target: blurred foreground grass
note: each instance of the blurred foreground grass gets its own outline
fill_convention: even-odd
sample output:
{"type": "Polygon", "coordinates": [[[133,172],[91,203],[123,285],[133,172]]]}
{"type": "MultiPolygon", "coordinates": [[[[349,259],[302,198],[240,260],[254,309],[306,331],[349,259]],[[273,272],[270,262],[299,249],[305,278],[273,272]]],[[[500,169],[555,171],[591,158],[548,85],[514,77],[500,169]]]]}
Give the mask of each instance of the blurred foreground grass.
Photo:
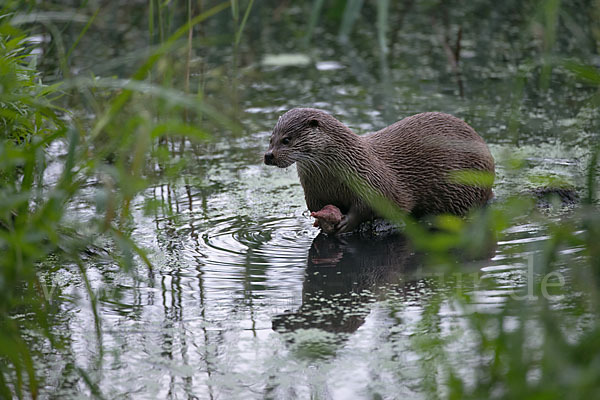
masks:
{"type": "MultiPolygon", "coordinates": [[[[206,140],[209,136],[198,121],[199,114],[225,129],[236,129],[236,125],[198,97],[172,87],[168,83],[170,71],[161,71],[159,63],[181,48],[181,39],[195,25],[228,7],[228,3],[222,3],[194,17],[152,49],[149,56],[129,79],[105,78],[72,78],[66,66],[70,52],[59,46],[59,64],[64,77],[47,86],[37,66],[36,37],[12,23],[11,18],[27,21],[22,14],[14,14],[22,6],[16,1],[4,6],[0,23],[0,354],[0,398],[31,396],[36,398],[39,385],[34,358],[23,332],[38,331],[59,351],[63,349],[54,329],[52,314],[56,311],[44,292],[47,283],[40,281],[43,272],[44,260],[52,255],[58,265],[77,271],[90,291],[84,259],[97,253],[109,254],[124,272],[132,273],[133,258],[137,257],[152,268],[144,252],[130,238],[130,207],[133,198],[148,186],[157,175],[176,175],[182,163],[173,162],[167,138],[174,135],[183,143],[206,140]],[[69,210],[91,185],[97,190],[87,206],[94,209],[85,222],[69,219],[69,210]],[[17,322],[15,315],[33,315],[27,323],[17,322]],[[86,105],[67,109],[63,107],[78,101],[86,105]],[[103,248],[93,247],[100,237],[105,239],[103,248]],[[48,174],[49,168],[56,168],[60,173],[48,174]]],[[[46,22],[51,32],[55,32],[54,21],[70,15],[48,13],[31,20],[46,22]]],[[[91,295],[99,336],[101,324],[91,295]]]]}

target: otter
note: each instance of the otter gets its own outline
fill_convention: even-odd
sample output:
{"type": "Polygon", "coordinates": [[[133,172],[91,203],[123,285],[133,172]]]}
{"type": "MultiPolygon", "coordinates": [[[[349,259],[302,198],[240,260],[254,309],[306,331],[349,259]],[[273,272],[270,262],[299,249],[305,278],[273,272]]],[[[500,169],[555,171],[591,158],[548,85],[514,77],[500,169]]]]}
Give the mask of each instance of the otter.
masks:
{"type": "Polygon", "coordinates": [[[451,115],[437,112],[427,112],[407,117],[381,130],[359,136],[327,112],[311,108],[294,108],[282,115],[277,122],[271,135],[269,148],[264,155],[264,163],[286,169],[295,162],[308,209],[316,213],[328,205],[337,206],[343,215],[331,232],[337,234],[353,231],[360,223],[378,217],[385,217],[394,208],[418,217],[433,214],[465,215],[473,207],[485,205],[492,196],[491,184],[495,173],[494,159],[483,139],[465,122],[451,115]],[[461,180],[458,176],[471,177],[472,183],[461,180]]]}

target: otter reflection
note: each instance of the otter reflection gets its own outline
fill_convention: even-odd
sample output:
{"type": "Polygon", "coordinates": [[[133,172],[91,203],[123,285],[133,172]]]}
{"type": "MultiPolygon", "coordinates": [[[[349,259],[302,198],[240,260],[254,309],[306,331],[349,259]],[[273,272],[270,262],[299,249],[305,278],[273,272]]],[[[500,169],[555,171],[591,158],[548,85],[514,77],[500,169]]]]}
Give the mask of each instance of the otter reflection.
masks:
{"type": "MultiPolygon", "coordinates": [[[[275,316],[273,320],[273,329],[282,332],[300,329],[316,328],[335,333],[351,333],[357,330],[364,322],[370,311],[369,304],[377,299],[378,295],[385,294],[385,287],[393,285],[393,290],[404,296],[415,290],[419,291],[431,281],[423,278],[437,275],[434,270],[426,270],[423,263],[424,255],[414,251],[410,242],[404,235],[397,234],[366,238],[360,235],[354,235],[342,238],[320,234],[313,240],[309,253],[303,286],[302,304],[296,312],[287,313],[275,316]]],[[[463,254],[461,263],[463,272],[467,263],[477,271],[490,260],[495,252],[496,240],[491,240],[478,256],[463,254]]]]}
{"type": "Polygon", "coordinates": [[[404,282],[413,279],[422,258],[412,250],[410,243],[403,235],[398,234],[366,239],[358,235],[341,238],[319,234],[313,241],[309,251],[303,291],[302,305],[297,312],[278,315],[273,319],[273,328],[278,331],[287,331],[305,328],[318,328],[332,332],[353,332],[361,326],[369,312],[369,303],[374,301],[377,289],[387,284],[404,282]]]}

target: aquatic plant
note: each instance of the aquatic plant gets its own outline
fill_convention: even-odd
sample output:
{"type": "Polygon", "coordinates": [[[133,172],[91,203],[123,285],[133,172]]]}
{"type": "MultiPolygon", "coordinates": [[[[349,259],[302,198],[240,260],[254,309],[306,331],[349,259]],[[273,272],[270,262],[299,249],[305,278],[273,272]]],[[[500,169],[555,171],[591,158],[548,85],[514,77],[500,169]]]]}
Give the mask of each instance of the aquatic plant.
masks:
{"type": "MultiPolygon", "coordinates": [[[[60,293],[48,293],[49,288],[55,289],[51,276],[57,265],[74,270],[85,285],[95,321],[97,336],[101,335],[101,320],[97,313],[97,297],[88,280],[84,259],[88,257],[108,257],[125,272],[136,276],[133,258],[138,257],[151,270],[152,266],[144,251],[131,240],[131,203],[133,198],[148,186],[156,174],[153,170],[157,165],[163,175],[176,174],[181,165],[165,158],[166,137],[176,136],[195,141],[205,140],[209,135],[192,118],[201,114],[227,128],[236,126],[196,96],[152,82],[147,79],[158,62],[180,46],[178,39],[195,25],[226,8],[228,4],[221,4],[191,18],[153,50],[130,79],[73,77],[69,70],[69,57],[79,40],[65,53],[58,30],[50,29],[59,52],[59,71],[64,77],[48,85],[45,77],[37,68],[45,39],[16,26],[33,22],[43,22],[52,28],[54,21],[70,15],[47,13],[28,16],[14,13],[19,10],[19,2],[9,2],[2,11],[0,22],[0,248],[0,354],[5,362],[0,363],[0,393],[5,397],[37,396],[40,385],[35,365],[36,350],[31,347],[31,341],[46,339],[58,352],[65,351],[64,342],[68,337],[53,318],[60,293]],[[69,215],[80,206],[91,208],[92,212],[75,220],[69,215]],[[82,102],[74,111],[67,108],[74,98],[82,102]],[[83,114],[82,104],[94,114],[90,120],[83,114]],[[57,175],[48,175],[48,169],[54,167],[62,171],[57,175]],[[165,117],[157,119],[158,109],[165,117]],[[52,267],[45,262],[53,259],[52,267]]],[[[81,31],[82,36],[94,19],[95,13],[81,31]]],[[[98,390],[90,383],[92,394],[98,390]]]]}

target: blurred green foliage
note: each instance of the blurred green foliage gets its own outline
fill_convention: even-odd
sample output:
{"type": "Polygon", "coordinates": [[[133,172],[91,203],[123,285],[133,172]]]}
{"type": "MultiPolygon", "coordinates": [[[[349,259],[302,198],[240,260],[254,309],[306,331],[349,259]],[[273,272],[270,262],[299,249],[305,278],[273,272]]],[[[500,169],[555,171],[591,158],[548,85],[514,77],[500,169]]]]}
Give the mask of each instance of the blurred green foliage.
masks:
{"type": "MultiPolygon", "coordinates": [[[[202,114],[226,129],[236,127],[226,117],[201,101],[199,97],[147,80],[150,74],[160,68],[159,62],[181,45],[177,40],[193,26],[229,6],[223,3],[192,18],[158,45],[130,79],[106,78],[70,78],[68,71],[68,56],[77,44],[77,40],[69,52],[61,51],[58,65],[65,77],[48,86],[37,67],[36,40],[27,29],[20,29],[10,20],[23,5],[11,1],[2,8],[0,23],[0,333],[0,397],[37,396],[39,384],[30,347],[24,338],[26,330],[41,332],[59,351],[61,346],[51,320],[54,310],[45,290],[51,286],[40,280],[43,273],[51,272],[44,269],[44,260],[52,256],[57,264],[77,271],[90,291],[83,259],[91,255],[108,254],[127,272],[132,273],[133,257],[137,256],[152,268],[145,254],[131,239],[129,233],[131,200],[151,183],[156,164],[163,175],[175,175],[182,166],[171,159],[170,152],[165,152],[165,138],[175,134],[192,141],[203,141],[209,137],[195,119],[202,114]],[[83,192],[91,184],[97,187],[95,198],[83,200],[96,209],[86,221],[73,221],[68,212],[74,203],[86,197],[83,192]],[[64,106],[78,99],[94,113],[89,119],[81,106],[68,109],[64,106]],[[50,167],[61,170],[58,178],[47,173],[50,167]],[[100,237],[109,241],[101,248],[95,245],[100,237]],[[18,317],[23,314],[36,316],[24,322],[18,317]]],[[[95,296],[91,296],[97,330],[100,335],[101,323],[95,310],[95,296]]],[[[48,15],[50,23],[62,15],[48,15]]],[[[169,80],[168,71],[163,74],[163,82],[169,80]]],[[[33,20],[45,21],[42,16],[33,20]]]]}
{"type": "MultiPolygon", "coordinates": [[[[66,128],[58,116],[52,99],[58,95],[56,87],[46,87],[39,82],[34,60],[28,58],[26,35],[4,22],[0,27],[0,104],[2,109],[0,119],[0,253],[0,324],[1,328],[0,354],[15,367],[14,391],[21,397],[25,380],[31,393],[35,398],[37,383],[31,354],[21,336],[21,329],[11,316],[17,310],[31,308],[40,327],[48,333],[47,310],[37,291],[36,262],[45,257],[58,242],[57,230],[61,214],[61,207],[69,188],[68,182],[62,181],[61,187],[46,197],[42,185],[42,178],[45,165],[44,148],[57,138],[65,136],[66,128]]],[[[3,362],[0,377],[0,394],[9,399],[11,391],[6,381],[6,366],[3,362]]]]}

